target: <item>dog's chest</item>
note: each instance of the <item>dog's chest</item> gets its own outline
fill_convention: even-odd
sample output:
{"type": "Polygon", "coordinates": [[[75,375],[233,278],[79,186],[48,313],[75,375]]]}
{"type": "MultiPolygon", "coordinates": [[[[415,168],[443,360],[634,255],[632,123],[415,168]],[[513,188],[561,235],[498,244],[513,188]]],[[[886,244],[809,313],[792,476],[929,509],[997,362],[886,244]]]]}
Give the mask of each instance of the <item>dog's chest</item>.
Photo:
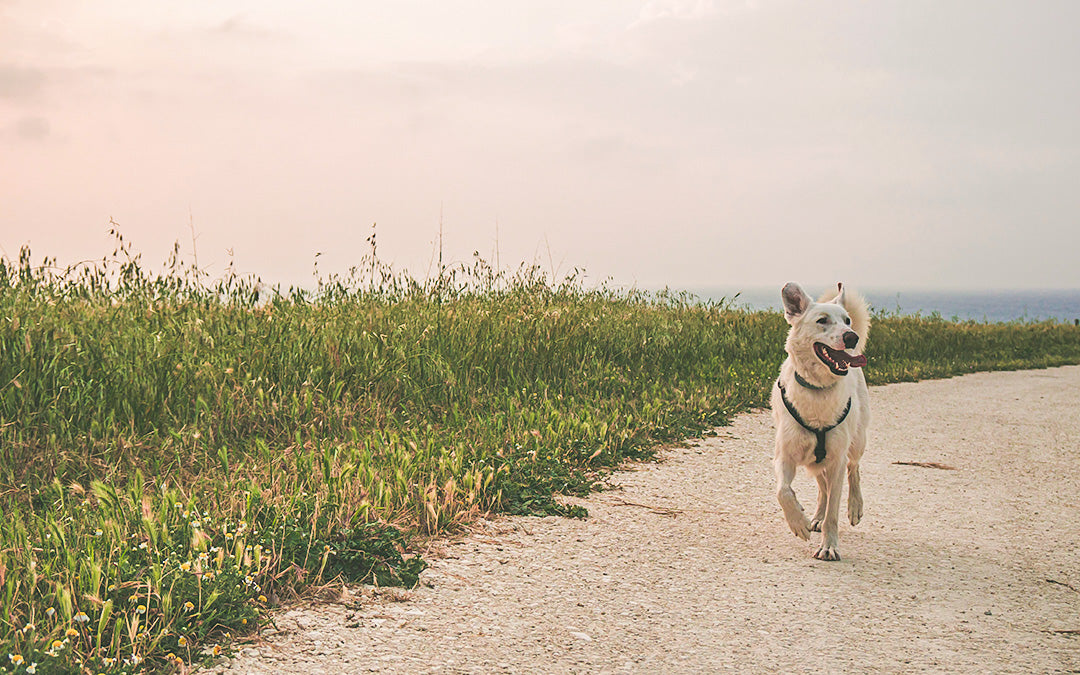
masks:
{"type": "Polygon", "coordinates": [[[831,392],[824,394],[814,392],[807,395],[799,395],[788,388],[789,398],[803,420],[807,425],[817,428],[833,427],[853,402],[846,392],[831,392]]]}

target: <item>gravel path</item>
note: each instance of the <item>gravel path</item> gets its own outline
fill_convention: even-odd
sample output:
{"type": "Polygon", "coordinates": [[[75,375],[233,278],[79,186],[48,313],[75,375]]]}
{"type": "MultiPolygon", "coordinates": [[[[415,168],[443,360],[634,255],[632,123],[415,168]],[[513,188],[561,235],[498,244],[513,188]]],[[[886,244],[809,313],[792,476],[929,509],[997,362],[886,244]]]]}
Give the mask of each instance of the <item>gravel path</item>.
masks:
{"type": "MultiPolygon", "coordinates": [[[[716,435],[661,453],[661,461],[618,474],[613,488],[582,502],[591,512],[587,520],[511,517],[481,522],[472,535],[443,546],[414,592],[353,590],[336,603],[294,609],[277,617],[278,630],[211,670],[237,674],[408,673],[959,672],[1080,672],[1080,366],[1039,371],[975,374],[947,380],[876,387],[871,392],[874,421],[862,466],[865,515],[858,528],[841,523],[841,562],[812,560],[812,546],[791,536],[776,501],[771,463],[773,432],[768,410],[742,415],[716,435]],[[937,463],[946,469],[897,462],[937,463]]],[[[803,504],[814,504],[814,482],[801,473],[794,486],[803,504]]]]}

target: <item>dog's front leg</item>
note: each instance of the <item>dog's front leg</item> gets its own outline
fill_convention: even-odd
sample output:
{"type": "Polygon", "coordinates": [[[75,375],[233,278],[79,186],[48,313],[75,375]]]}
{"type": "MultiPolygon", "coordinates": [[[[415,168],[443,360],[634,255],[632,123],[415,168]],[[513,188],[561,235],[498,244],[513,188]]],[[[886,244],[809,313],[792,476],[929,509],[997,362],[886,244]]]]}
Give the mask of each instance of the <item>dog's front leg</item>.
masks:
{"type": "Polygon", "coordinates": [[[777,498],[782,508],[785,519],[791,530],[795,535],[805,540],[809,540],[810,525],[795,495],[791,485],[796,472],[796,465],[786,458],[778,446],[774,466],[778,481],[777,498]]]}
{"type": "Polygon", "coordinates": [[[849,489],[848,496],[848,509],[849,519],[852,525],[856,525],[860,522],[863,511],[863,502],[861,494],[859,468],[857,462],[849,462],[847,469],[849,489]]]}
{"type": "Polygon", "coordinates": [[[823,473],[819,473],[815,476],[818,487],[817,504],[815,513],[810,525],[811,531],[820,532],[822,524],[826,516],[828,491],[827,484],[823,473]]]}
{"type": "Polygon", "coordinates": [[[814,555],[818,560],[833,561],[841,560],[838,548],[839,539],[838,534],[838,520],[845,466],[845,462],[834,460],[822,473],[825,479],[827,495],[827,504],[825,518],[822,524],[822,545],[814,555]]]}

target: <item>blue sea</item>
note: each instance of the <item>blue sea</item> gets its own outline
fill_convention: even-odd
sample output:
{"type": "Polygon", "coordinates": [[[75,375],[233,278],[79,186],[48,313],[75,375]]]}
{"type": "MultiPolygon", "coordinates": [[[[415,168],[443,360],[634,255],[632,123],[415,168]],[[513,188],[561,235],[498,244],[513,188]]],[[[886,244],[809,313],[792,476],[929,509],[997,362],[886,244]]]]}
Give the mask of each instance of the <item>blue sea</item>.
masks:
{"type": "MultiPolygon", "coordinates": [[[[1021,290],[965,291],[891,290],[860,289],[875,311],[883,311],[894,314],[932,316],[936,314],[947,320],[990,322],[1005,322],[1016,321],[1029,322],[1050,320],[1071,323],[1080,318],[1080,290],[1021,290]]],[[[691,290],[703,300],[733,300],[734,306],[760,310],[781,310],[780,288],[714,289],[691,290]]],[[[815,298],[821,289],[807,289],[815,298]]]]}

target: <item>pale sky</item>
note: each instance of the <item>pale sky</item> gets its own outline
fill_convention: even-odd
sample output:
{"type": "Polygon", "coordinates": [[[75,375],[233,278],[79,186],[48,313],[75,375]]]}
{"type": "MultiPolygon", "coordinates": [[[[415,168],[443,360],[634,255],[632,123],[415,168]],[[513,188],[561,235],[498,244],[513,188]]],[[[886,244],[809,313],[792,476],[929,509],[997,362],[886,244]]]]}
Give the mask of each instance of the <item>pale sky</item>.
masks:
{"type": "Polygon", "coordinates": [[[560,273],[583,267],[590,281],[647,287],[777,287],[792,279],[819,288],[838,280],[866,288],[1080,287],[1080,2],[715,0],[281,1],[267,0],[0,0],[0,252],[14,259],[22,245],[65,262],[98,257],[113,250],[106,232],[111,217],[153,266],[164,261],[175,240],[190,254],[193,225],[200,263],[219,274],[232,249],[238,269],[276,282],[308,284],[317,251],[321,270],[343,272],[361,257],[374,222],[382,259],[426,276],[442,218],[445,259],[468,262],[474,250],[505,265],[535,261],[560,273]]]}

